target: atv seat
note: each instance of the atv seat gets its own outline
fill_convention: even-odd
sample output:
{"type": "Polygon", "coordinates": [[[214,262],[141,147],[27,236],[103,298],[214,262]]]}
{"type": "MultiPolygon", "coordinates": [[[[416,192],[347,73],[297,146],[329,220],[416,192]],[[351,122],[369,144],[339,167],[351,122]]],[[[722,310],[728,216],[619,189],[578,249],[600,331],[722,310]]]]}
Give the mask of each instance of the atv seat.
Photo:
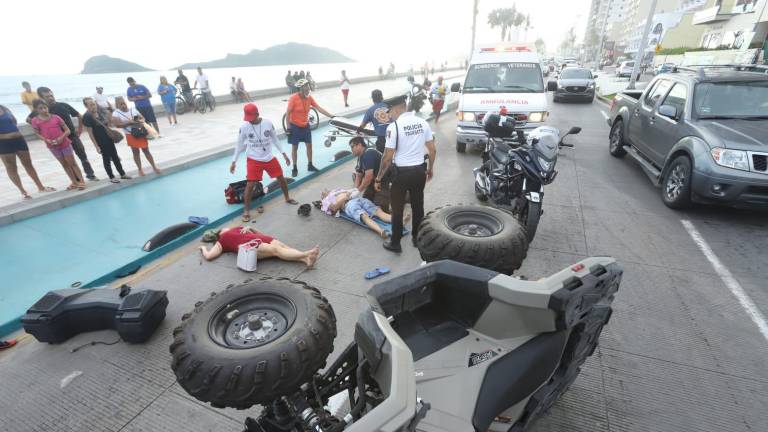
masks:
{"type": "Polygon", "coordinates": [[[468,265],[450,261],[437,261],[403,276],[395,278],[376,285],[368,292],[369,300],[372,308],[383,315],[394,318],[392,326],[411,351],[415,362],[466,336],[469,330],[478,320],[492,299],[488,292],[488,281],[497,276],[496,272],[468,265]]]}

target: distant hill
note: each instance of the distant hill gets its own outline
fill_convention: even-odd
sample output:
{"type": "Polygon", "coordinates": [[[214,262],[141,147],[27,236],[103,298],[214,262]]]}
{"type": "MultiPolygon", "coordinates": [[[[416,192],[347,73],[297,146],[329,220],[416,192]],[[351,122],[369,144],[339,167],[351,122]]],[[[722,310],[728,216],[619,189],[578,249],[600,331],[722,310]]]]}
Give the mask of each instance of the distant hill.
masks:
{"type": "Polygon", "coordinates": [[[81,74],[115,73],[151,71],[153,70],[122,59],[110,57],[105,55],[90,57],[85,63],[81,74]]]}
{"type": "Polygon", "coordinates": [[[185,69],[198,67],[207,68],[239,67],[258,66],[302,64],[330,63],[349,62],[353,60],[332,49],[297,43],[287,43],[260,50],[255,49],[246,54],[227,54],[225,58],[206,62],[192,63],[187,63],[178,67],[185,69]]]}

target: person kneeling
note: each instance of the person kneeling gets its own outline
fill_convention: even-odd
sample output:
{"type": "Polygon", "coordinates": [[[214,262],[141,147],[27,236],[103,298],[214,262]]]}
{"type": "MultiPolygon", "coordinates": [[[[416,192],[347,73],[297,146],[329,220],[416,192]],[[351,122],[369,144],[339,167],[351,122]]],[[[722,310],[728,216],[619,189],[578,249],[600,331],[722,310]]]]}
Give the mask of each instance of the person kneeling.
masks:
{"type": "Polygon", "coordinates": [[[223,253],[228,252],[237,253],[239,246],[254,240],[262,241],[257,250],[257,256],[258,260],[276,257],[285,261],[303,262],[309,268],[313,267],[319,257],[319,245],[305,251],[300,251],[289,246],[272,237],[257,231],[250,227],[234,227],[232,228],[225,228],[218,231],[209,230],[203,235],[203,242],[215,243],[209,250],[205,245],[199,248],[204,258],[209,261],[216,259],[223,253]]]}
{"type": "MultiPolygon", "coordinates": [[[[366,226],[384,239],[388,238],[390,234],[381,227],[373,218],[375,217],[386,223],[391,223],[391,215],[385,212],[379,207],[367,198],[362,197],[357,189],[336,189],[331,191],[325,190],[321,193],[322,206],[321,204],[321,210],[330,215],[339,216],[340,211],[353,220],[360,221],[366,226]]],[[[410,219],[410,215],[406,215],[404,219],[406,223],[410,219]]]]}

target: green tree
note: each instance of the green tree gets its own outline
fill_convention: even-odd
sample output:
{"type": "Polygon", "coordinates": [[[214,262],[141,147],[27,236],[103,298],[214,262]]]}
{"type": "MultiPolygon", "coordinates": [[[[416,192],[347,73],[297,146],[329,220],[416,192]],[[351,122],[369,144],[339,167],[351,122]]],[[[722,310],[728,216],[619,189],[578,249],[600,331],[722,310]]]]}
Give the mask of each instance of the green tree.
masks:
{"type": "Polygon", "coordinates": [[[518,14],[513,4],[513,8],[498,8],[491,11],[488,16],[488,23],[492,29],[498,27],[501,29],[501,41],[506,41],[510,35],[509,31],[515,22],[515,18],[518,14]]]}
{"type": "Polygon", "coordinates": [[[535,46],[538,53],[543,56],[546,55],[546,46],[544,41],[542,38],[538,38],[535,42],[535,46]]]}

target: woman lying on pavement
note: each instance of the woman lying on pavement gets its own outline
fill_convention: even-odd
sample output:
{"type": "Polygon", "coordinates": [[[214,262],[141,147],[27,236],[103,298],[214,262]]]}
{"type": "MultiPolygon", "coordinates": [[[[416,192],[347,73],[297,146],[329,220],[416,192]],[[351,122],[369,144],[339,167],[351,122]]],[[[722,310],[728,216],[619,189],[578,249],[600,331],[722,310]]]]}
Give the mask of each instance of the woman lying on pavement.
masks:
{"type": "Polygon", "coordinates": [[[272,237],[257,231],[250,227],[234,227],[222,229],[218,231],[211,230],[206,232],[203,237],[204,242],[215,243],[209,250],[206,246],[200,246],[201,253],[206,260],[210,261],[218,257],[223,253],[228,252],[237,253],[240,245],[255,240],[260,240],[261,244],[257,247],[257,256],[258,260],[274,257],[287,261],[303,262],[309,268],[313,267],[319,256],[319,245],[303,252],[292,248],[272,237]]]}
{"type": "MultiPolygon", "coordinates": [[[[345,215],[355,220],[361,221],[369,228],[375,232],[385,240],[390,234],[372,219],[375,217],[386,223],[391,223],[391,215],[385,212],[379,207],[371,201],[363,197],[358,190],[354,189],[343,189],[325,190],[321,192],[321,199],[322,201],[321,210],[330,215],[339,216],[339,211],[343,211],[345,215]]],[[[410,222],[410,214],[404,216],[404,223],[410,222]]]]}

